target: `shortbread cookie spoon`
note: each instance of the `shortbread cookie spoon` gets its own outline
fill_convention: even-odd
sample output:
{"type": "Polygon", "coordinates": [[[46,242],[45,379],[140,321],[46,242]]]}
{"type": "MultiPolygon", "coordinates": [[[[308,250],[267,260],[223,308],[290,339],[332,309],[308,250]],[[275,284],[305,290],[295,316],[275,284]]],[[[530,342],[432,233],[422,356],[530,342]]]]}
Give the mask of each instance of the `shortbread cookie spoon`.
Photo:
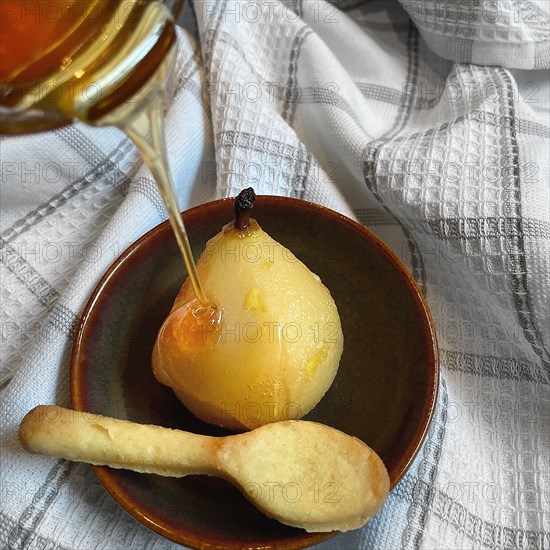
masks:
{"type": "Polygon", "coordinates": [[[174,477],[202,474],[224,478],[237,487],[253,504],[267,515],[285,524],[316,532],[337,530],[344,531],[360,527],[381,508],[388,495],[389,479],[386,468],[376,453],[360,440],[322,424],[306,421],[286,421],[268,424],[249,432],[223,437],[204,436],[157,426],[139,424],[53,406],[43,405],[31,410],[22,421],[19,434],[21,442],[27,451],[76,461],[174,477]]]}

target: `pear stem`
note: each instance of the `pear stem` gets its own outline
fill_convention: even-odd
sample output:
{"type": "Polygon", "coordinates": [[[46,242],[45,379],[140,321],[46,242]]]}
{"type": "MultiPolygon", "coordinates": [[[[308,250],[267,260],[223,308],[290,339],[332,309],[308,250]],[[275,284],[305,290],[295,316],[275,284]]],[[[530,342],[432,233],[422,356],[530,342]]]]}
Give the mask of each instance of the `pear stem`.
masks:
{"type": "Polygon", "coordinates": [[[249,225],[250,215],[256,196],[253,188],[248,188],[241,191],[234,201],[234,206],[235,216],[234,227],[238,230],[245,230],[249,225]]]}

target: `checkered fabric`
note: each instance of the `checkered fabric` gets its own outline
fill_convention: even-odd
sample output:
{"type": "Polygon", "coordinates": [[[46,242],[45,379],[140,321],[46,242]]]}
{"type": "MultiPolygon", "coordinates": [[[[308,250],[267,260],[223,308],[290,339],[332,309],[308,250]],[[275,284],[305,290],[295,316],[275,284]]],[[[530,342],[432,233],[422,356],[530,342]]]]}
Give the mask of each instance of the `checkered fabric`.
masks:
{"type": "MultiPolygon", "coordinates": [[[[380,513],[363,528],[328,540],[321,548],[417,549],[550,549],[550,325],[549,321],[550,205],[549,149],[550,127],[549,1],[343,1],[328,3],[321,0],[220,2],[196,0],[183,14],[177,70],[177,90],[167,116],[167,142],[182,209],[253,186],[257,192],[297,197],[325,205],[358,220],[381,237],[408,266],[427,298],[438,333],[442,374],[437,409],[425,446],[380,513]]],[[[0,547],[10,549],[165,549],[175,547],[131,518],[105,492],[87,465],[27,455],[17,441],[17,426],[25,412],[40,403],[68,404],[68,364],[75,328],[85,302],[106,269],[127,246],[167,216],[149,172],[141,164],[132,145],[119,131],[74,125],[44,134],[1,138],[1,400],[0,547]]]]}

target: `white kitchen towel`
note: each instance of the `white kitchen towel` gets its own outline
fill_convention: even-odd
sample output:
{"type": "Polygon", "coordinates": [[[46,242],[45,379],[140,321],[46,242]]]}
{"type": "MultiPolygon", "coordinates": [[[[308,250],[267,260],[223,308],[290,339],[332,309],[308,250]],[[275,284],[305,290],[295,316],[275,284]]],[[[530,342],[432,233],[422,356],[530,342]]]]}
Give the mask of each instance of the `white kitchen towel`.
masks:
{"type": "MultiPolygon", "coordinates": [[[[385,240],[409,267],[426,296],[438,331],[442,376],[436,415],[423,449],[378,516],[361,529],[337,536],[319,547],[386,549],[550,548],[550,324],[549,320],[550,208],[549,144],[550,140],[550,3],[546,1],[342,1],[330,3],[322,1],[196,1],[184,9],[177,66],[177,90],[167,115],[167,142],[182,209],[253,186],[257,192],[293,196],[320,203],[358,220],[385,240]]],[[[133,520],[104,491],[89,467],[25,454],[17,441],[17,426],[24,414],[38,403],[68,404],[68,364],[76,323],[89,294],[113,260],[133,241],[167,217],[153,182],[128,140],[119,131],[74,125],[47,133],[1,139],[1,398],[0,547],[12,549],[162,549],[176,547],[133,520]]]]}

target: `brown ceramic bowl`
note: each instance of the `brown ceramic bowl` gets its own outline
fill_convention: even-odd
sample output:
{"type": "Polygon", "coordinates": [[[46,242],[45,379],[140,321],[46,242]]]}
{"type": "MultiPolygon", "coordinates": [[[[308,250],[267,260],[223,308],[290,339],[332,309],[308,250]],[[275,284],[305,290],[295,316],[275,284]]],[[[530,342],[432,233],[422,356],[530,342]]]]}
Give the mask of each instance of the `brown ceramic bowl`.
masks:
{"type": "MultiPolygon", "coordinates": [[[[393,488],[407,470],[423,442],[435,405],[439,375],[434,329],[424,299],[407,270],[390,250],[368,230],[338,213],[304,201],[281,197],[258,196],[253,215],[270,235],[293,251],[329,288],[340,312],[345,342],[339,372],[330,390],[306,418],[330,425],[363,440],[383,457],[393,488]]],[[[185,277],[173,233],[165,222],[138,240],[113,264],[96,289],[84,311],[73,350],[71,370],[72,405],[79,410],[212,435],[227,433],[204,423],[190,414],[168,389],[156,382],[150,369],[150,356],[155,337],[185,277]]],[[[106,489],[127,511],[156,532],[179,543],[198,548],[304,548],[333,535],[312,533],[283,525],[262,515],[234,488],[223,480],[201,476],[173,479],[96,466],[95,471],[106,489]]],[[[208,240],[233,218],[231,200],[220,200],[197,207],[183,213],[195,256],[199,256],[208,240]]]]}

